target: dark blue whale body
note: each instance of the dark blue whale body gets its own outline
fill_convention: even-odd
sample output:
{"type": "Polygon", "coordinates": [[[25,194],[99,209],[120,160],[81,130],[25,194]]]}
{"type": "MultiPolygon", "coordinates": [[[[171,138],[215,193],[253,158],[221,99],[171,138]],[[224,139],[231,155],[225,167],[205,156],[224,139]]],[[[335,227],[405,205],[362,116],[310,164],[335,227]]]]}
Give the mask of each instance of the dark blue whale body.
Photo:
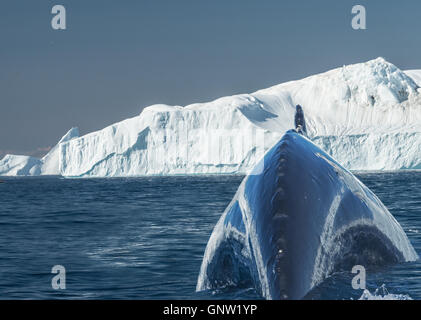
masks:
{"type": "Polygon", "coordinates": [[[252,173],[244,179],[235,196],[216,225],[206,248],[197,285],[197,291],[237,285],[246,279],[251,280],[262,296],[268,299],[299,299],[334,272],[340,270],[350,270],[355,265],[370,266],[416,260],[418,257],[402,228],[377,197],[353,175],[305,137],[291,130],[267,153],[252,173]]]}

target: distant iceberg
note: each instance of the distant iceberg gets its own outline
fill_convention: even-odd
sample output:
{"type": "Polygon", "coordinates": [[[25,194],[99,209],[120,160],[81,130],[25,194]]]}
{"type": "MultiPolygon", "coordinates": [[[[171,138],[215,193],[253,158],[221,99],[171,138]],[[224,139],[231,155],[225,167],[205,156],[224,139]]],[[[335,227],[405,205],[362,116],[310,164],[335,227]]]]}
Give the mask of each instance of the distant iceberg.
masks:
{"type": "Polygon", "coordinates": [[[40,175],[40,171],[39,169],[41,164],[40,159],[34,157],[21,155],[13,155],[7,154],[0,162],[0,176],[21,176],[40,175]]]}
{"type": "MultiPolygon", "coordinates": [[[[34,165],[33,170],[19,169],[20,174],[60,174],[67,177],[100,177],[192,174],[244,174],[249,172],[269,148],[273,146],[294,123],[295,106],[299,104],[303,107],[306,117],[307,132],[310,139],[350,170],[382,170],[421,169],[421,70],[402,71],[381,57],[367,62],[346,66],[300,80],[287,82],[250,94],[242,94],[221,98],[211,102],[184,106],[153,105],[146,108],[137,116],[117,123],[98,131],[59,143],[54,157],[50,157],[49,164],[34,165]]],[[[16,171],[8,169],[9,160],[3,159],[0,165],[0,174],[14,175],[16,171]]],[[[13,158],[15,162],[27,163],[34,160],[13,158]]]]}
{"type": "Polygon", "coordinates": [[[59,162],[60,151],[59,146],[63,143],[75,138],[79,137],[79,132],[78,128],[73,128],[68,131],[52,149],[41,159],[33,157],[20,155],[6,155],[0,162],[0,176],[26,176],[49,175],[60,175],[59,162]]]}

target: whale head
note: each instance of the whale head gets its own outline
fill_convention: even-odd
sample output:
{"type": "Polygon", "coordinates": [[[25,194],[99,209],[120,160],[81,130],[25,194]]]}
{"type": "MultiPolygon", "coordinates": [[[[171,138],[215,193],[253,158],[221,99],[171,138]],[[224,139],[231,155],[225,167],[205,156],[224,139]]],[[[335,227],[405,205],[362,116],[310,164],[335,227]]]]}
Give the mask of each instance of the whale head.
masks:
{"type": "Polygon", "coordinates": [[[237,285],[246,278],[250,279],[262,296],[268,299],[299,299],[333,273],[342,270],[351,270],[354,265],[361,265],[368,268],[377,265],[415,260],[417,256],[402,228],[377,197],[353,175],[304,136],[290,129],[280,141],[265,154],[263,172],[258,172],[262,165],[244,179],[236,194],[216,225],[207,246],[198,281],[197,291],[227,285],[237,285]]]}

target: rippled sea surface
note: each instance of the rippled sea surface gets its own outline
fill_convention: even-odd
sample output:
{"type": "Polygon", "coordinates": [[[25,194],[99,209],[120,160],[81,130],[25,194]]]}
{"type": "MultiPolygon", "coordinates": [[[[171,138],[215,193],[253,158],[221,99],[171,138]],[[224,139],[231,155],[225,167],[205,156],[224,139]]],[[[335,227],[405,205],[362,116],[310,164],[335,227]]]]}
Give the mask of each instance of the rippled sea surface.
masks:
{"type": "MultiPolygon", "coordinates": [[[[196,293],[195,287],[206,243],[219,217],[232,198],[243,177],[239,176],[214,176],[210,177],[172,177],[93,179],[65,179],[57,177],[25,178],[0,178],[5,182],[0,184],[0,299],[49,299],[54,298],[75,299],[261,299],[253,288],[230,288],[225,290],[196,293]],[[66,290],[52,290],[51,281],[54,276],[51,272],[53,265],[63,265],[66,270],[66,290]]],[[[417,252],[421,257],[421,172],[404,172],[400,173],[357,174],[359,178],[380,198],[403,227],[417,252]]],[[[380,288],[396,295],[400,294],[421,300],[421,262],[414,262],[373,270],[367,274],[367,286],[371,293],[380,288]]],[[[349,272],[334,275],[308,294],[306,299],[358,299],[362,294],[362,290],[353,290],[350,283],[353,275],[349,272]]]]}

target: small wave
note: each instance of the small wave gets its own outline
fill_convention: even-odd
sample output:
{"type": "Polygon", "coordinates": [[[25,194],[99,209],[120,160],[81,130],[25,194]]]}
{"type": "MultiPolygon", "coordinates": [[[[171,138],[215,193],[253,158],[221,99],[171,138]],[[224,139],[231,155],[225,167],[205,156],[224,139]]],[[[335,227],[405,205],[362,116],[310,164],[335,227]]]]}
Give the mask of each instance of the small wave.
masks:
{"type": "Polygon", "coordinates": [[[413,300],[409,295],[403,294],[397,294],[389,293],[384,284],[381,287],[377,288],[373,294],[369,291],[370,290],[365,289],[359,300],[413,300]]]}

